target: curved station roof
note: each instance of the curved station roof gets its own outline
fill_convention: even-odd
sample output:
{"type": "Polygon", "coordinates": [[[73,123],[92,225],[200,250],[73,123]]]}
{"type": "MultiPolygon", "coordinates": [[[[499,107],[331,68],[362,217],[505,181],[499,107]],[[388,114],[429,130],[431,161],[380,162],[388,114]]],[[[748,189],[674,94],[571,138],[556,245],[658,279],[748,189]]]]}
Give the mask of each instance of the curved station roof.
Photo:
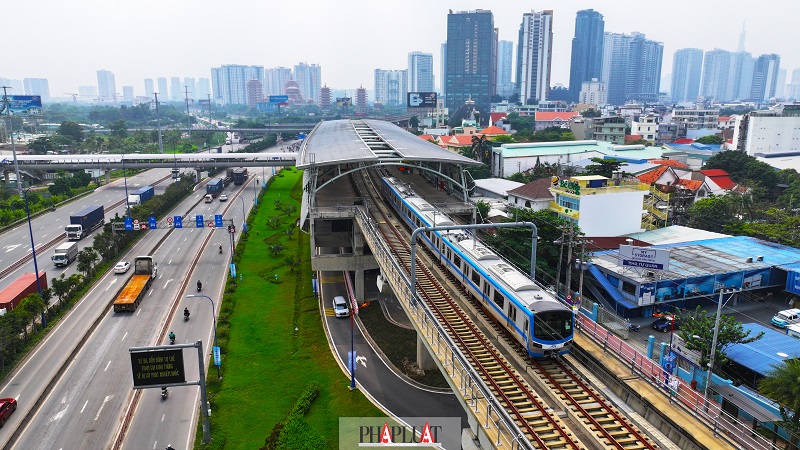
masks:
{"type": "Polygon", "coordinates": [[[297,167],[302,170],[317,164],[321,166],[354,163],[408,162],[437,162],[466,165],[480,165],[481,163],[446,150],[432,143],[422,139],[389,122],[377,120],[347,120],[324,121],[319,123],[303,142],[297,161],[297,167]]]}

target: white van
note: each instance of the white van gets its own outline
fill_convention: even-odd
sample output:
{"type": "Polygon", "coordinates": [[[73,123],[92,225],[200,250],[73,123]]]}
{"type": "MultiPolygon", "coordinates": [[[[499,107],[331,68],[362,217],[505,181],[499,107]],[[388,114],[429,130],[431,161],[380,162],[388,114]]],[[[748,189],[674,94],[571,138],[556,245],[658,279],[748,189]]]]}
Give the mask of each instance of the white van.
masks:
{"type": "Polygon", "coordinates": [[[776,326],[780,328],[785,328],[789,325],[794,324],[800,322],[800,309],[795,308],[778,312],[771,320],[772,325],[776,326]]]}

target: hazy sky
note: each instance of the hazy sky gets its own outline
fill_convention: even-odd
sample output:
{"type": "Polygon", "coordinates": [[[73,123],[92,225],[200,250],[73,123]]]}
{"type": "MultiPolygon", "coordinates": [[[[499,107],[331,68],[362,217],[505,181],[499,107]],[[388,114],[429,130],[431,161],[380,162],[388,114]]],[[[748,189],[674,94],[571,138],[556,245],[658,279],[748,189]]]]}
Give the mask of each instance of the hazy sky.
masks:
{"type": "Polygon", "coordinates": [[[2,10],[5,42],[0,60],[0,77],[15,79],[38,77],[48,78],[52,97],[66,97],[63,93],[76,92],[79,85],[97,85],[96,70],[107,69],[115,73],[117,90],[121,94],[123,85],[132,85],[136,95],[144,95],[144,78],[185,76],[210,78],[210,67],[233,64],[292,67],[301,60],[322,66],[322,82],[333,88],[353,89],[361,85],[372,90],[374,69],[406,69],[408,51],[433,52],[437,86],[440,81],[440,44],[446,40],[447,10],[491,9],[501,39],[516,42],[522,14],[531,10],[554,10],[554,39],[551,84],[569,84],[569,65],[576,10],[592,8],[604,15],[606,32],[644,32],[647,38],[664,42],[663,74],[670,73],[674,50],[685,47],[736,50],[742,25],[746,21],[746,50],[757,56],[764,53],[779,53],[789,83],[793,69],[800,66],[800,27],[796,21],[800,7],[798,0],[769,0],[757,3],[741,0],[675,0],[655,2],[624,0],[548,0],[525,2],[516,0],[474,1],[408,0],[397,2],[378,0],[230,0],[213,2],[206,0],[6,0],[2,10]]]}

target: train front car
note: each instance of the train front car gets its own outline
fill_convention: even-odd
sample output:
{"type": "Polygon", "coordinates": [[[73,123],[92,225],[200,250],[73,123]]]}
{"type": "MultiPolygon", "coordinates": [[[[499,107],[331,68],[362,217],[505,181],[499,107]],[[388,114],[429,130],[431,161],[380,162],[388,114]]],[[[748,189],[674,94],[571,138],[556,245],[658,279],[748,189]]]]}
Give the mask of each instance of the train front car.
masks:
{"type": "Polygon", "coordinates": [[[533,357],[540,357],[564,355],[570,352],[573,340],[574,324],[573,310],[554,300],[540,306],[534,305],[537,309],[534,315],[531,331],[532,338],[529,343],[528,350],[529,355],[533,357]]]}

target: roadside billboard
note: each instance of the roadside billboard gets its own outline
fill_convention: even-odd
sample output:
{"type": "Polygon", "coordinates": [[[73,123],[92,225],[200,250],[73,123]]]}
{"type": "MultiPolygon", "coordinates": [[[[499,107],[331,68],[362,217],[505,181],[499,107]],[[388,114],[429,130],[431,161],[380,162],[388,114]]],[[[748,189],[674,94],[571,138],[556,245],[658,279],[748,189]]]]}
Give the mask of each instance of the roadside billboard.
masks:
{"type": "Polygon", "coordinates": [[[273,104],[277,104],[284,105],[288,104],[288,95],[270,95],[269,98],[269,103],[273,104]]]}
{"type": "Polygon", "coordinates": [[[18,116],[42,116],[42,109],[41,96],[37,95],[7,95],[7,102],[3,102],[7,105],[8,111],[4,108],[1,112],[8,114],[9,110],[11,115],[18,116]]]}
{"type": "Polygon", "coordinates": [[[646,269],[659,270],[669,270],[669,250],[644,247],[639,247],[627,245],[621,245],[619,251],[619,264],[623,266],[637,267],[646,269]]]}
{"type": "Polygon", "coordinates": [[[407,95],[407,107],[412,108],[435,108],[437,101],[437,92],[408,92],[407,95]]]}

